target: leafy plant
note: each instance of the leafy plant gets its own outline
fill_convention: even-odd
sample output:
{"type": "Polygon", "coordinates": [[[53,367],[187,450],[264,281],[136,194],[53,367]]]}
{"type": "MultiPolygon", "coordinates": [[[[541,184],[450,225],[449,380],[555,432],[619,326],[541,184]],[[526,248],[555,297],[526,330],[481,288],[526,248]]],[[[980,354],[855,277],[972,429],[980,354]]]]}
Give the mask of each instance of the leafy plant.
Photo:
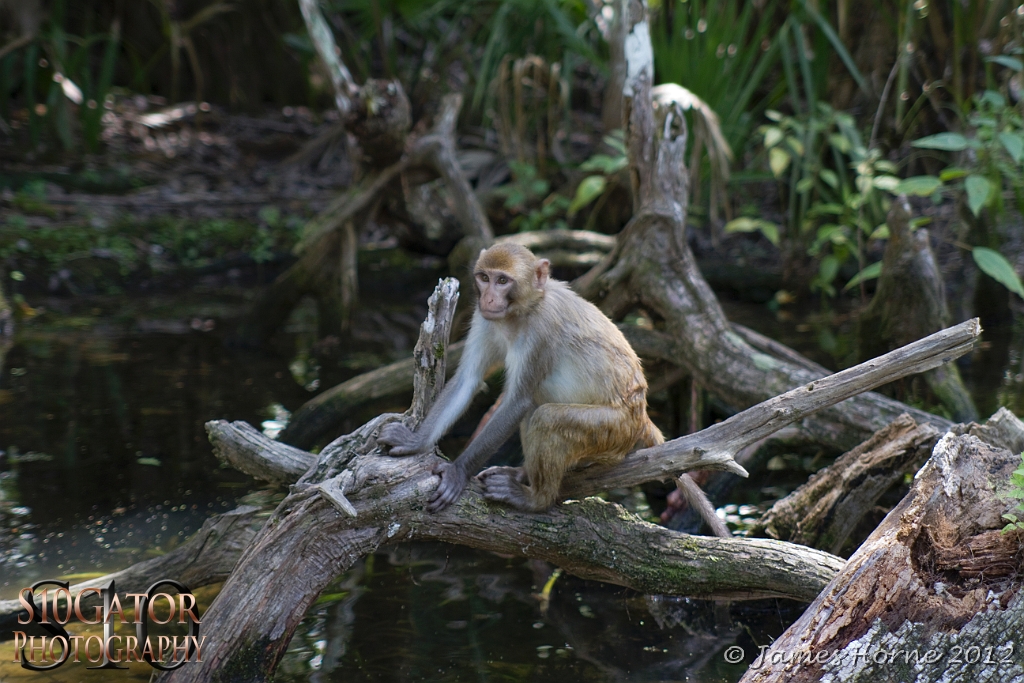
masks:
{"type": "MultiPolygon", "coordinates": [[[[1022,464],[1011,474],[1009,490],[1004,493],[1004,497],[1017,500],[1018,502],[1015,511],[1024,515],[1024,453],[1021,454],[1022,464]]],[[[1007,513],[1002,517],[1009,522],[1003,529],[1004,533],[1015,530],[1024,530],[1024,520],[1012,513],[1007,513]]]]}
{"type": "Polygon", "coordinates": [[[651,30],[656,82],[661,83],[676,83],[688,89],[722,116],[722,132],[733,149],[742,149],[756,121],[766,104],[761,85],[779,56],[770,20],[775,5],[772,1],[758,11],[755,3],[730,0],[723,2],[666,0],[652,22],[651,30]]]}
{"type": "Polygon", "coordinates": [[[618,130],[604,137],[604,143],[614,154],[597,153],[592,156],[580,166],[580,170],[593,174],[585,177],[578,186],[574,197],[568,207],[568,214],[570,218],[597,199],[598,204],[594,211],[598,210],[606,196],[606,191],[609,187],[609,180],[615,175],[627,167],[628,162],[622,130],[618,130]]]}
{"type": "MultiPolygon", "coordinates": [[[[1002,94],[991,89],[971,97],[972,110],[965,115],[965,132],[945,132],[918,139],[911,143],[914,148],[957,154],[957,162],[941,171],[937,176],[929,175],[906,179],[899,187],[908,194],[931,195],[938,202],[944,194],[950,194],[962,200],[971,216],[980,221],[984,211],[994,223],[1005,212],[1004,189],[1012,195],[1018,211],[1024,211],[1024,118],[1016,107],[1010,105],[1002,94]]],[[[1024,297],[1024,289],[1012,266],[996,249],[981,245],[972,247],[972,256],[979,269],[1018,295],[1024,297]]]]}
{"type": "Polygon", "coordinates": [[[758,230],[775,243],[780,232],[792,244],[799,244],[808,253],[819,260],[819,270],[811,284],[812,290],[819,290],[832,297],[837,293],[834,283],[843,264],[853,258],[858,261],[861,271],[847,287],[877,275],[878,267],[864,268],[863,245],[866,239],[886,236],[884,219],[889,203],[887,193],[895,190],[900,183],[894,164],[882,158],[878,149],[867,149],[852,117],[820,101],[811,116],[788,116],[770,109],[766,115],[773,123],[759,127],[772,175],[788,185],[787,223],[784,230],[772,223],[747,217],[737,218],[726,225],[726,232],[746,232],[758,230]]]}
{"type": "Polygon", "coordinates": [[[530,164],[510,161],[509,165],[512,172],[512,182],[496,189],[494,193],[505,198],[504,206],[516,215],[510,223],[513,228],[521,232],[545,228],[564,229],[568,227],[563,217],[570,204],[570,199],[557,193],[549,193],[551,183],[539,176],[537,168],[530,164]]]}

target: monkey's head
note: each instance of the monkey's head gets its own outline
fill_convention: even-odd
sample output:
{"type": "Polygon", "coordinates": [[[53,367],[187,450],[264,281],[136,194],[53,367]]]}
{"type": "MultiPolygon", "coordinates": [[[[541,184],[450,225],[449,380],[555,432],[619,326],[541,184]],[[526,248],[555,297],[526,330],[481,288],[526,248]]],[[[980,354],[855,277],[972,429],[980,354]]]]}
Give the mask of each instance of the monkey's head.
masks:
{"type": "Polygon", "coordinates": [[[528,248],[510,243],[501,243],[481,251],[473,272],[479,295],[479,311],[485,319],[494,321],[517,317],[529,312],[541,299],[549,277],[550,263],[547,259],[538,259],[528,248]]]}

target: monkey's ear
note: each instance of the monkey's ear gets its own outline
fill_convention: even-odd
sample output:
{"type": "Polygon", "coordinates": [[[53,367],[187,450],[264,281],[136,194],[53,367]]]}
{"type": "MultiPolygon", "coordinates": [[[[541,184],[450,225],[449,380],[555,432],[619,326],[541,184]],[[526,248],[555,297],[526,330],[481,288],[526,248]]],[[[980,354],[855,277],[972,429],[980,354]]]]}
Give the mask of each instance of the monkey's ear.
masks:
{"type": "Polygon", "coordinates": [[[535,271],[535,287],[539,289],[544,288],[549,278],[550,270],[550,261],[547,259],[539,259],[536,264],[535,271]]]}

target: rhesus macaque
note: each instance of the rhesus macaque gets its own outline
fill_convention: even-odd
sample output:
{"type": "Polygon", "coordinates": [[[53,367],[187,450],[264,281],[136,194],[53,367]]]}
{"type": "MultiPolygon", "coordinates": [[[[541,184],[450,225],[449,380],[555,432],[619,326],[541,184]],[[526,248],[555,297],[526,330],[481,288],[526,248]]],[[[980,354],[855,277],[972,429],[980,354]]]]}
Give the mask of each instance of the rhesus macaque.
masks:
{"type": "MultiPolygon", "coordinates": [[[[484,427],[454,462],[439,461],[432,471],[442,478],[427,507],[434,513],[457,501],[469,480],[518,426],[524,453],[524,468],[492,467],[479,474],[486,498],[526,511],[545,511],[558,500],[560,485],[567,470],[586,464],[613,465],[634,449],[662,444],[665,439],[646,413],[647,384],[638,358],[618,328],[595,306],[574,293],[566,283],[549,278],[549,261],[516,244],[502,243],[482,251],[473,270],[479,298],[459,368],[415,433],[399,422],[385,425],[378,439],[393,457],[429,452],[467,408],[490,367],[503,360],[505,369],[504,397],[484,427]]],[[[730,535],[697,484],[684,475],[684,493],[718,535],[730,535]]]]}

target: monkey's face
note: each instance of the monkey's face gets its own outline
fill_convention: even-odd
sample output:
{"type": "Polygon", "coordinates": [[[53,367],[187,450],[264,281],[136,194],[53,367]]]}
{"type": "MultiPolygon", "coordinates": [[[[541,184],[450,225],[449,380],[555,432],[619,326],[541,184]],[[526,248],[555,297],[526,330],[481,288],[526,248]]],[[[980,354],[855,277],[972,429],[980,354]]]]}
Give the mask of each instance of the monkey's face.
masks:
{"type": "Polygon", "coordinates": [[[515,297],[516,283],[514,278],[509,274],[499,270],[489,269],[478,269],[475,274],[475,280],[479,295],[479,309],[483,317],[488,320],[501,320],[505,318],[515,297]]]}

